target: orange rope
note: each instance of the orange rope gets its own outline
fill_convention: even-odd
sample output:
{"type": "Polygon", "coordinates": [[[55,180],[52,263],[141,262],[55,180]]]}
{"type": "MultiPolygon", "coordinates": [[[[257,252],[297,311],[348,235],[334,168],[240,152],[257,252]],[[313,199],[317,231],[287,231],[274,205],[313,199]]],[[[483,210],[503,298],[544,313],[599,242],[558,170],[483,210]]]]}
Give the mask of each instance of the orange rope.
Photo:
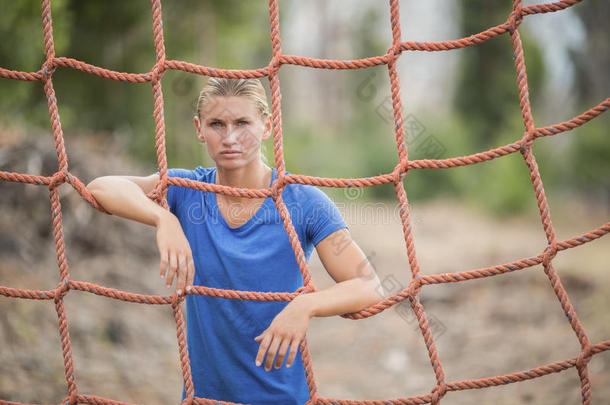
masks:
{"type": "MultiPolygon", "coordinates": [[[[541,128],[535,127],[531,113],[527,77],[518,27],[525,15],[558,11],[576,4],[582,0],[564,0],[553,3],[522,7],[520,0],[513,0],[513,9],[505,23],[476,34],[454,41],[436,42],[401,42],[399,15],[399,0],[390,0],[393,43],[385,55],[356,60],[326,60],[282,54],[277,0],[269,0],[269,9],[273,57],[267,67],[251,70],[225,70],[166,59],[162,25],[161,2],[152,0],[153,28],[157,61],[149,73],[137,74],[111,71],[70,58],[56,57],[53,39],[50,0],[41,0],[46,59],[39,72],[21,72],[0,68],[0,77],[26,81],[42,81],[46,95],[59,166],[58,171],[49,177],[0,171],[0,180],[49,186],[54,237],[61,280],[55,289],[44,291],[15,289],[0,286],[0,294],[9,297],[46,300],[53,299],[58,316],[68,394],[63,404],[126,404],[122,402],[94,396],[79,394],[74,370],[68,326],[63,300],[69,290],[78,290],[130,302],[171,305],[173,309],[186,396],[182,404],[229,404],[218,400],[194,397],[194,392],[184,330],[185,324],[181,308],[185,295],[156,296],[128,293],[90,283],[70,280],[62,227],[62,215],[58,187],[67,181],[95,209],[106,212],[95,200],[80,180],[68,171],[68,162],[52,79],[53,72],[58,67],[71,68],[108,79],[136,83],[151,82],[155,101],[156,149],[161,181],[148,196],[167,208],[166,193],[169,185],[182,186],[204,191],[251,198],[272,197],[281,216],[304,280],[304,286],[291,293],[268,293],[217,289],[198,285],[189,293],[218,297],[247,300],[289,301],[299,294],[316,291],[297,235],[282,197],[282,192],[287,184],[295,183],[329,187],[366,187],[393,182],[400,206],[400,213],[412,277],[409,287],[371,307],[355,313],[341,315],[346,318],[361,319],[375,315],[407,299],[416,315],[436,378],[436,384],[428,394],[409,398],[357,401],[318,397],[307,340],[300,345],[310,392],[309,404],[438,404],[446,392],[502,385],[530,379],[576,367],[581,382],[582,404],[591,404],[591,388],[588,375],[588,363],[593,355],[610,349],[610,340],[591,345],[558,275],[551,264],[558,251],[578,246],[606,235],[610,230],[610,223],[568,240],[557,241],[540,175],[532,149],[533,141],[539,137],[554,135],[580,126],[606,111],[610,105],[610,98],[567,122],[541,128]],[[402,181],[410,169],[439,169],[473,164],[507,155],[517,151],[521,153],[529,169],[548,245],[539,255],[510,263],[462,272],[422,276],[416,256],[407,196],[402,181]],[[463,281],[497,275],[541,264],[581,346],[578,355],[570,359],[507,375],[447,383],[444,372],[424,309],[418,295],[423,285],[463,281]],[[443,159],[409,160],[404,134],[399,78],[395,64],[403,51],[444,51],[472,46],[508,32],[513,46],[521,109],[525,130],[521,139],[505,146],[467,156],[443,159]],[[281,96],[278,73],[283,63],[325,69],[360,69],[384,64],[388,66],[392,97],[396,140],[399,162],[391,173],[365,178],[323,178],[285,173],[281,116],[281,96]],[[161,79],[167,69],[180,70],[201,75],[232,78],[270,78],[274,130],[274,154],[278,177],[269,189],[241,189],[167,176],[165,133],[161,79]]],[[[18,404],[1,399],[0,404],[18,404]]]]}

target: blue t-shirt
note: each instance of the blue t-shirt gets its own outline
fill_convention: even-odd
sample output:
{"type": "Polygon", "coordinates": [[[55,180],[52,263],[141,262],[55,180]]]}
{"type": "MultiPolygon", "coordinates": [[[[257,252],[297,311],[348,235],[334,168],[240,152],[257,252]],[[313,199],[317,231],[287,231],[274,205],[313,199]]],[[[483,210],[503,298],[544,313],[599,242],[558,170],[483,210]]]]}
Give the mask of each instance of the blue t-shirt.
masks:
{"type": "MultiPolygon", "coordinates": [[[[197,397],[256,405],[278,404],[287,405],[302,405],[310,398],[300,347],[291,368],[285,368],[288,351],[281,367],[267,372],[264,368],[265,363],[257,367],[254,363],[260,344],[253,339],[265,330],[276,316],[289,302],[274,301],[270,302],[207,297],[203,295],[187,295],[186,302],[187,343],[195,394],[197,397]]],[[[194,284],[215,288],[267,292],[293,292],[304,284],[292,247],[278,211],[271,197],[266,198],[256,213],[246,223],[234,228],[230,227],[218,209],[215,193],[196,190],[185,187],[169,186],[167,196],[170,211],[177,217],[190,244],[195,264],[194,284]]],[[[325,193],[312,185],[288,184],[282,195],[308,262],[315,245],[330,234],[347,226],[337,207],[325,193]]],[[[214,184],[216,180],[216,167],[206,168],[199,166],[192,170],[174,168],[168,170],[168,176],[188,178],[214,184]]],[[[276,168],[272,168],[272,183],[277,177],[276,168]]],[[[182,400],[186,396],[183,388],[182,400]]]]}

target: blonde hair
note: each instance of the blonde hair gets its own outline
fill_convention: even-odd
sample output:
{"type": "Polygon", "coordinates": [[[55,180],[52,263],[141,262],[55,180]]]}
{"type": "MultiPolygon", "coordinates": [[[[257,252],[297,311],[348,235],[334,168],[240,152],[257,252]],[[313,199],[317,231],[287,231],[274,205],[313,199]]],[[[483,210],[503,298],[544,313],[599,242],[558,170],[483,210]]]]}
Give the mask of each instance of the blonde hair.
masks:
{"type": "MultiPolygon", "coordinates": [[[[265,122],[271,114],[268,104],[266,92],[260,80],[256,79],[233,79],[214,77],[210,77],[200,92],[197,102],[196,111],[197,117],[203,121],[202,112],[213,96],[223,96],[227,97],[234,96],[242,96],[248,98],[257,108],[260,114],[262,122],[265,122]]],[[[268,164],[266,157],[261,149],[261,157],[264,162],[268,164]]]]}
{"type": "Polygon", "coordinates": [[[200,92],[197,103],[197,115],[202,120],[202,112],[205,107],[213,96],[243,96],[249,98],[256,106],[261,116],[261,120],[265,120],[270,114],[270,110],[268,106],[266,92],[259,79],[233,79],[210,77],[200,92]]]}

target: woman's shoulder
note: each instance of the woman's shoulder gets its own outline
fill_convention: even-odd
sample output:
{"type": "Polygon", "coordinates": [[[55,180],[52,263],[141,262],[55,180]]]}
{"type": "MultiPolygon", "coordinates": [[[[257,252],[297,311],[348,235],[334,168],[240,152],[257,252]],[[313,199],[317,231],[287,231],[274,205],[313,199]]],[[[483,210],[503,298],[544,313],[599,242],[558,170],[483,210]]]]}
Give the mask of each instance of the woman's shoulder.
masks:
{"type": "Polygon", "coordinates": [[[199,181],[209,182],[209,179],[212,178],[213,171],[217,168],[213,167],[208,167],[198,166],[193,169],[179,168],[168,168],[168,177],[178,177],[191,179],[199,181]]]}
{"type": "Polygon", "coordinates": [[[287,195],[286,197],[294,202],[304,206],[315,206],[332,204],[333,203],[329,196],[322,190],[316,186],[310,184],[292,183],[287,185],[285,191],[287,195]]]}

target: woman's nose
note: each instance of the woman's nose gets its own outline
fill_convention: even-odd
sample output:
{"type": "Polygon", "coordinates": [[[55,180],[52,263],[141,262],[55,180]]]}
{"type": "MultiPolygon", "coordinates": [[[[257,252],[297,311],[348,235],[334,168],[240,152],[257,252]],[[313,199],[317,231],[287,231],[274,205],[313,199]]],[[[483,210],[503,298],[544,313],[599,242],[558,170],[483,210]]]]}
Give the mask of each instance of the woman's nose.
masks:
{"type": "Polygon", "coordinates": [[[229,124],[226,128],[226,131],[224,131],[223,138],[225,139],[236,138],[237,136],[237,130],[234,126],[230,125],[229,124]]]}
{"type": "Polygon", "coordinates": [[[223,142],[231,144],[239,141],[243,137],[242,136],[239,129],[235,126],[229,125],[227,127],[223,137],[223,142]]]}

